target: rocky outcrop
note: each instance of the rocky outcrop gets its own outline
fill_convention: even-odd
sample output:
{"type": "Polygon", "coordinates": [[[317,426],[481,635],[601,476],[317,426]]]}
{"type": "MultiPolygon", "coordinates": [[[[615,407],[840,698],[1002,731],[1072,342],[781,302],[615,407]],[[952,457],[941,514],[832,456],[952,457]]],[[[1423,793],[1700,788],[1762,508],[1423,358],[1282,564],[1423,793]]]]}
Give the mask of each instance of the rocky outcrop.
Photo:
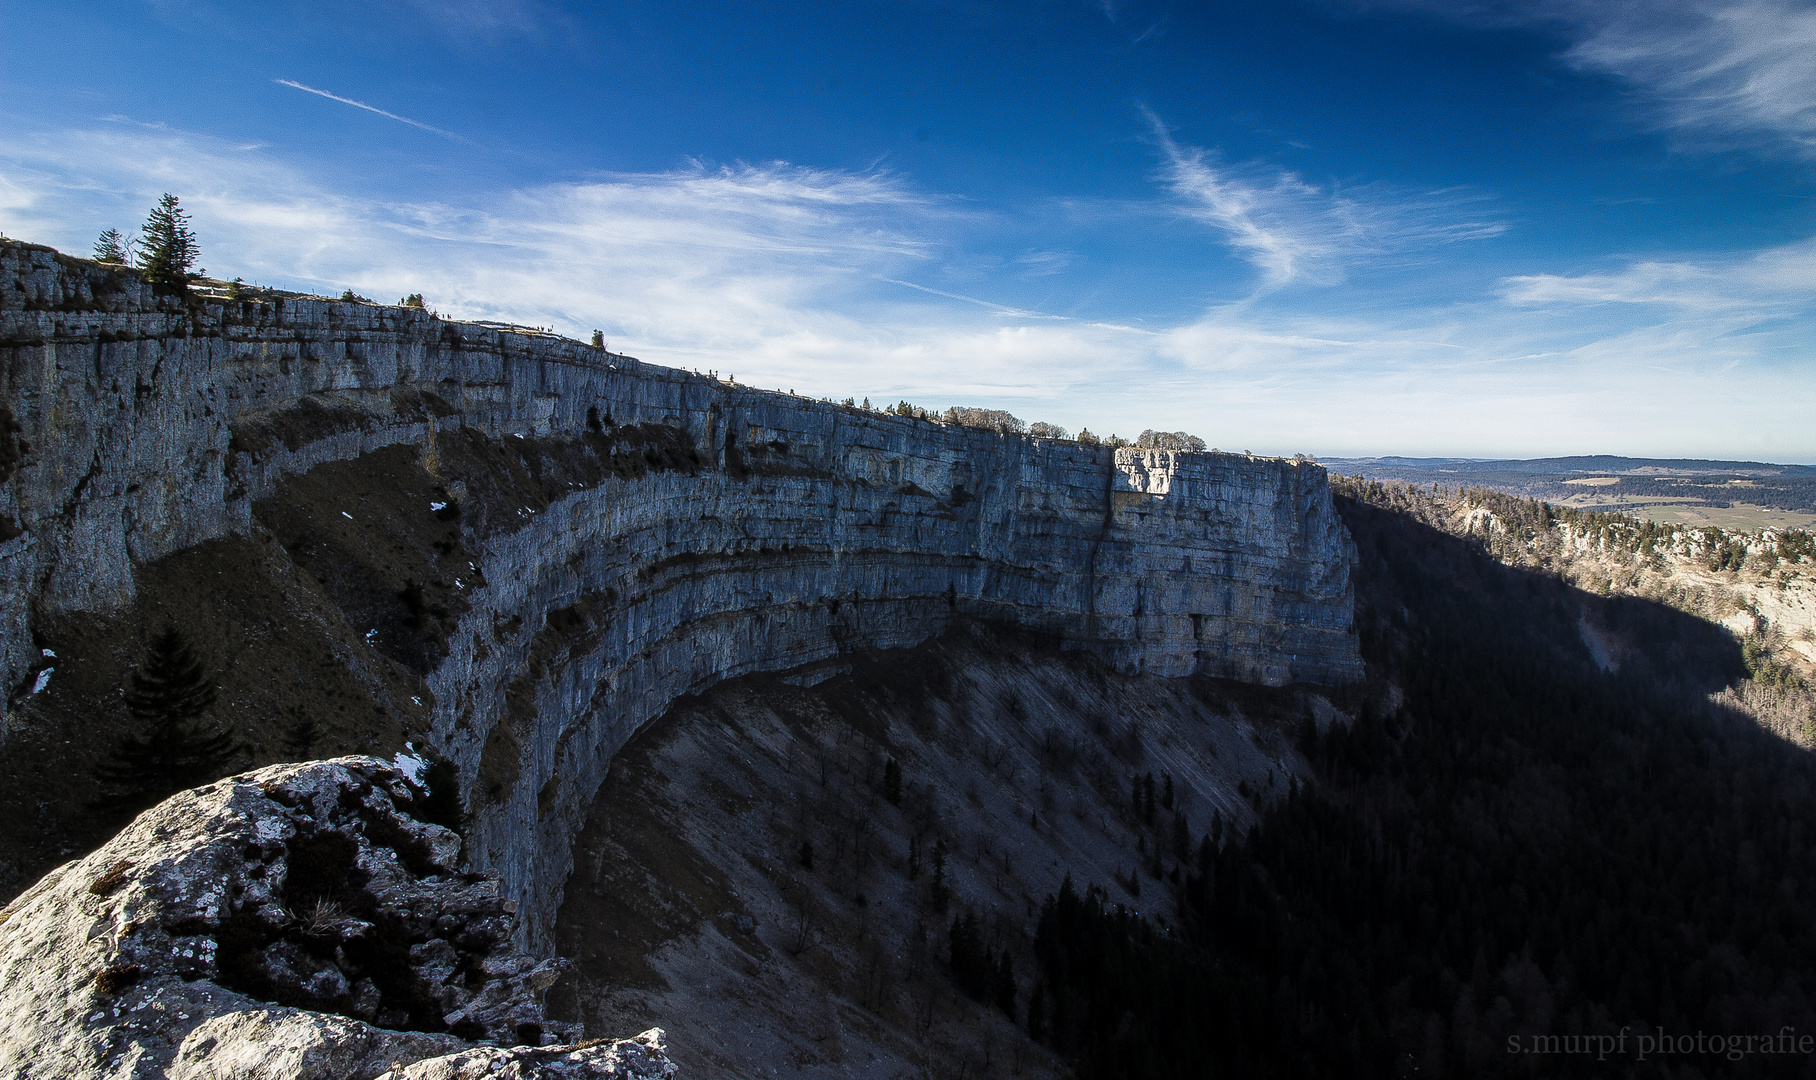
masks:
{"type": "MultiPolygon", "coordinates": [[[[756,390],[636,361],[548,335],[445,322],[420,310],[280,295],[241,301],[154,296],[135,274],[8,242],[0,246],[0,390],[11,414],[0,486],[0,671],[14,696],[29,695],[46,661],[31,638],[36,621],[131,603],[137,566],[223,534],[275,537],[294,558],[364,506],[328,506],[296,485],[329,469],[360,469],[402,448],[438,494],[383,509],[386,530],[449,517],[445,574],[404,586],[403,622],[438,627],[421,648],[393,653],[423,679],[436,749],[458,765],[470,813],[469,864],[501,874],[506,895],[521,904],[520,945],[544,952],[570,862],[568,846],[616,749],[671,702],[729,676],[823,661],[855,649],[913,645],[940,632],[956,615],[1012,623],[1097,654],[1119,670],[1169,676],[1204,673],[1270,684],[1347,681],[1360,675],[1349,574],[1353,548],[1316,464],[1224,454],[1119,450],[956,427],[756,390]],[[482,481],[487,461],[515,470],[509,483],[482,481]],[[287,532],[272,523],[290,513],[311,519],[287,532]]],[[[349,623],[365,618],[370,590],[350,590],[342,610],[349,623]]],[[[388,632],[375,619],[354,629],[381,650],[388,632]]]]}
{"type": "Polygon", "coordinates": [[[387,1074],[385,1080],[595,1080],[671,1080],[679,1071],[667,1057],[662,1029],[652,1029],[633,1038],[575,1046],[494,1048],[478,1048],[411,1064],[387,1074]]]}
{"type": "Polygon", "coordinates": [[[0,1077],[320,1078],[477,1076],[475,1061],[506,1076],[661,1076],[660,1033],[646,1033],[634,1047],[540,1045],[572,1041],[574,1033],[542,1017],[542,992],[559,972],[559,962],[526,957],[511,945],[514,905],[500,897],[496,877],[457,870],[458,836],[414,816],[423,792],[396,768],[369,757],[272,767],[179,794],[145,813],[106,846],[48,876],[0,912],[0,1077]],[[473,1048],[473,1039],[518,1049],[473,1048]]]}

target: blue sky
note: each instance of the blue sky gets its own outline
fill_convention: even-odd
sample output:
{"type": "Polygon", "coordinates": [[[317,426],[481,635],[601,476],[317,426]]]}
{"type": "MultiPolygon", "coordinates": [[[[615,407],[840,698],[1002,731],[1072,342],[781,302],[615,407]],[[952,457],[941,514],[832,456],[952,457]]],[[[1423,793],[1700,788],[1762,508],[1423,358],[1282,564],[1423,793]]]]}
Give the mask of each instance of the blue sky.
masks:
{"type": "Polygon", "coordinates": [[[84,254],[104,227],[131,228],[166,189],[190,208],[210,275],[333,294],[345,288],[386,300],[417,291],[445,314],[605,332],[614,350],[804,394],[984,406],[1099,433],[1187,429],[1223,449],[1273,453],[1505,456],[1600,453],[1816,462],[1816,5],[1765,0],[1277,0],[1271,3],[899,2],[563,5],[539,0],[270,4],[178,0],[70,5],[14,0],[0,7],[0,232],[84,254]]]}

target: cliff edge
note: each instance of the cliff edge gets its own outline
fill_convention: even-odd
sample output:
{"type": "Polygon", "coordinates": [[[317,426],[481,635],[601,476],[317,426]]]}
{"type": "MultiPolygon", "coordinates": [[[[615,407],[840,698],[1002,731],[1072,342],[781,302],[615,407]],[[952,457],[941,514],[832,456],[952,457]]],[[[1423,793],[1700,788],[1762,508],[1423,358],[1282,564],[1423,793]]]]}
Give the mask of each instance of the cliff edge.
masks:
{"type": "Polygon", "coordinates": [[[375,708],[457,765],[469,819],[469,866],[501,875],[505,897],[520,905],[519,946],[546,953],[576,833],[617,749],[670,703],[728,677],[927,641],[959,616],[1015,624],[1132,673],[1225,676],[1263,684],[1342,683],[1360,677],[1350,575],[1354,549],[1317,464],[1224,454],[1121,450],[984,432],[767,392],[641,362],[550,335],[442,320],[419,309],[264,293],[243,299],[159,296],[133,272],[10,241],[0,243],[0,668],[9,695],[6,740],[29,736],[36,691],[76,685],[81,662],[54,630],[133,607],[147,569],[211,544],[239,544],[295,594],[321,598],[320,627],[273,626],[280,644],[312,632],[375,708]]]}

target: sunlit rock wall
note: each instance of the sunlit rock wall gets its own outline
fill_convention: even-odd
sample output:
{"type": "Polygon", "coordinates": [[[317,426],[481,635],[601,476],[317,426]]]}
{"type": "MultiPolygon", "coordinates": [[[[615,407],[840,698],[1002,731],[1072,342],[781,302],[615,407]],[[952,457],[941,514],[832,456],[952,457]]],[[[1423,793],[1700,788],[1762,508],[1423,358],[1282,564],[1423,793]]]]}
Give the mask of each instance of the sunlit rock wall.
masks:
{"type": "Polygon", "coordinates": [[[289,476],[395,444],[417,444],[432,467],[437,439],[463,427],[496,439],[574,439],[631,425],[662,425],[693,444],[700,467],[608,477],[467,542],[485,560],[445,659],[424,679],[433,696],[437,749],[459,764],[472,816],[468,857],[499,874],[523,909],[524,945],[544,949],[570,863],[568,844],[616,749],[676,698],[734,674],[797,667],[854,649],[913,645],[961,615],[1012,622],[1095,652],[1120,670],[1170,676],[1205,673],[1270,684],[1347,681],[1360,676],[1349,574],[1354,547],[1333,510],[1324,471],[1315,464],[1223,454],[1117,450],[982,432],[751,389],[606,353],[562,338],[441,321],[420,310],[285,296],[254,303],[155,297],[135,274],[9,242],[0,245],[0,389],[12,420],[0,453],[0,670],[9,694],[25,693],[37,658],[30,625],[45,613],[108,610],[131,601],[135,566],[224,533],[257,531],[251,506],[289,476]]]}

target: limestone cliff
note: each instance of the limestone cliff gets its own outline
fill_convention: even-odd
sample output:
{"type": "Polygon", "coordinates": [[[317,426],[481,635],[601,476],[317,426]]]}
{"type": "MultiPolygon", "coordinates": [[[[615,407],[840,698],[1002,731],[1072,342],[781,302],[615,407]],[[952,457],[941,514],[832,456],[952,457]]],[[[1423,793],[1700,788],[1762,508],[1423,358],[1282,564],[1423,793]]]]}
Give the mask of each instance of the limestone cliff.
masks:
{"type": "Polygon", "coordinates": [[[1096,654],[1119,671],[1170,676],[1204,673],[1269,684],[1350,681],[1362,672],[1352,625],[1351,544],[1316,464],[1222,454],[1117,450],[1003,435],[832,405],[650,365],[553,336],[444,321],[421,310],[275,294],[241,300],[159,297],[133,273],[6,241],[0,254],[0,669],[15,704],[29,697],[47,663],[33,634],[45,620],[132,604],[142,566],[223,536],[274,542],[303,569],[344,530],[436,538],[430,565],[400,588],[341,584],[335,603],[378,658],[422,680],[405,712],[420,704],[430,743],[458,766],[468,801],[470,863],[501,874],[507,896],[522,904],[521,945],[545,952],[579,824],[618,747],[672,701],[733,675],[801,666],[855,649],[914,645],[961,615],[1012,623],[1096,654]],[[360,469],[398,475],[395,505],[332,501],[338,478],[360,469]]]}

